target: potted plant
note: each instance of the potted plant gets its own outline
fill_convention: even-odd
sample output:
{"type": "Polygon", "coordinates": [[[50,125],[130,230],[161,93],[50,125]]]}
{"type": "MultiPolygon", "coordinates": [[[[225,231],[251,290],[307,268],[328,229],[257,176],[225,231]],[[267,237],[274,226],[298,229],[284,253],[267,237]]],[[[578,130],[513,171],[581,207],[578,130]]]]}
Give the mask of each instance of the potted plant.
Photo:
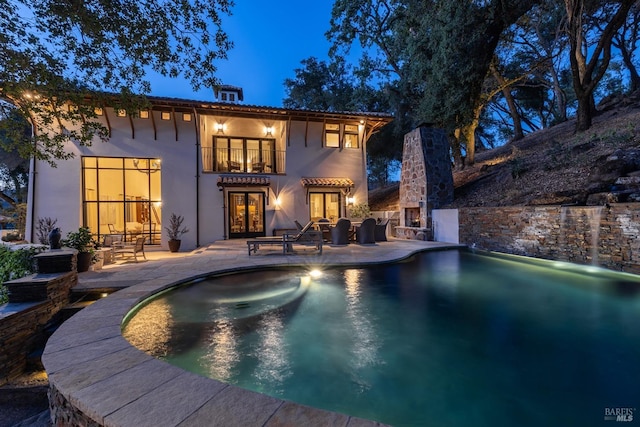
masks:
{"type": "Polygon", "coordinates": [[[88,227],[81,227],[75,232],[68,232],[66,238],[62,241],[62,245],[74,249],[78,250],[77,259],[77,272],[83,272],[87,271],[91,265],[97,244],[92,235],[88,227]]]}
{"type": "Polygon", "coordinates": [[[189,231],[187,228],[182,226],[184,220],[183,216],[172,213],[170,217],[169,226],[165,228],[169,239],[168,244],[171,252],[175,252],[179,251],[180,246],[181,242],[180,237],[189,231]]]}

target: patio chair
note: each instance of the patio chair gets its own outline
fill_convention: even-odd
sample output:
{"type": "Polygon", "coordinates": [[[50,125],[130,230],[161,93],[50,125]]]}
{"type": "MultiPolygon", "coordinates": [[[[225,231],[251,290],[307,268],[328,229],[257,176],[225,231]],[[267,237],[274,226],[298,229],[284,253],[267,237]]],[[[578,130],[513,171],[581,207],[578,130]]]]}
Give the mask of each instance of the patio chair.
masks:
{"type": "Polygon", "coordinates": [[[122,247],[123,235],[121,234],[107,234],[103,236],[103,240],[102,245],[104,247],[111,248],[115,248],[122,247]]]}
{"type": "Polygon", "coordinates": [[[389,219],[387,218],[376,223],[375,228],[374,235],[376,243],[377,242],[383,241],[387,241],[386,230],[387,226],[389,222],[389,219]]]}
{"type": "Polygon", "coordinates": [[[349,242],[351,226],[351,220],[344,218],[340,218],[334,227],[331,227],[331,243],[334,245],[347,245],[349,242]]]}
{"type": "Polygon", "coordinates": [[[253,162],[251,168],[253,173],[263,173],[265,168],[265,162],[253,162]]]}
{"type": "Polygon", "coordinates": [[[228,161],[228,170],[231,172],[237,171],[240,172],[242,168],[242,164],[240,162],[232,161],[228,161]]]}
{"type": "Polygon", "coordinates": [[[127,256],[132,256],[137,263],[138,261],[138,255],[140,252],[146,261],[146,256],[144,250],[144,245],[146,240],[146,236],[140,236],[136,238],[134,245],[127,245],[115,250],[115,254],[122,257],[127,256]]]}
{"type": "Polygon", "coordinates": [[[371,218],[366,218],[362,223],[356,230],[356,239],[358,243],[363,244],[375,244],[375,229],[376,223],[375,219],[371,218]]]}
{"type": "Polygon", "coordinates": [[[122,231],[116,229],[114,225],[115,224],[108,224],[109,233],[113,235],[120,234],[122,234],[122,231]]]}

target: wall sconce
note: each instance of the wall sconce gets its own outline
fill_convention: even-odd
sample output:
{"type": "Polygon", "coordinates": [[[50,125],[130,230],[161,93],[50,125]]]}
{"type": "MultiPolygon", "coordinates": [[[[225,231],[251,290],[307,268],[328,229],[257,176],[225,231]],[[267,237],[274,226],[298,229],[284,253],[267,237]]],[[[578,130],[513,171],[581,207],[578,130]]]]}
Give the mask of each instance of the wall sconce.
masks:
{"type": "Polygon", "coordinates": [[[140,118],[143,119],[148,119],[149,117],[149,110],[140,110],[139,115],[140,118]]]}
{"type": "Polygon", "coordinates": [[[183,121],[187,122],[191,122],[192,120],[192,118],[191,113],[185,112],[183,112],[182,117],[183,121]]]}
{"type": "Polygon", "coordinates": [[[276,197],[274,201],[274,209],[275,211],[279,211],[281,208],[281,206],[282,202],[280,197],[276,197]]]}
{"type": "Polygon", "coordinates": [[[348,206],[352,206],[355,205],[355,197],[351,196],[347,196],[346,198],[346,202],[348,206]]]}
{"type": "Polygon", "coordinates": [[[224,134],[224,124],[222,123],[217,123],[216,125],[216,129],[218,134],[224,134]]]}
{"type": "Polygon", "coordinates": [[[117,109],[116,112],[117,117],[126,117],[126,110],[122,109],[117,109]]]}
{"type": "Polygon", "coordinates": [[[265,128],[265,132],[266,136],[273,136],[273,126],[266,126],[265,128]]]}
{"type": "Polygon", "coordinates": [[[95,112],[96,116],[103,116],[104,113],[102,108],[100,107],[95,107],[94,110],[94,114],[95,112]]]}
{"type": "Polygon", "coordinates": [[[162,111],[161,114],[161,120],[163,120],[167,121],[171,119],[171,113],[167,111],[162,111]]]}

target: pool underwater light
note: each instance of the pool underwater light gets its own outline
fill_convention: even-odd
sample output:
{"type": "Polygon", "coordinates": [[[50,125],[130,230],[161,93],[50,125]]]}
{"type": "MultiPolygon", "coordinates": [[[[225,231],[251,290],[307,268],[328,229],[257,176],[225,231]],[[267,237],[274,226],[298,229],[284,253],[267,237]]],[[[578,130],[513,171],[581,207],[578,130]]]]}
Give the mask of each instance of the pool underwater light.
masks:
{"type": "Polygon", "coordinates": [[[312,278],[317,278],[322,277],[323,273],[319,270],[318,269],[314,269],[309,272],[309,276],[312,278]]]}

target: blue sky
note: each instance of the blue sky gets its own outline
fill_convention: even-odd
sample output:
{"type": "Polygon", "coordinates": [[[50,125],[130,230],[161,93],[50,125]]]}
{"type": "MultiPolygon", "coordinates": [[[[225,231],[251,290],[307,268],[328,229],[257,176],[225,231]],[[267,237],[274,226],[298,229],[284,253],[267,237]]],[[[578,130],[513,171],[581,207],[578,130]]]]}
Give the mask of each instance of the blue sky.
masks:
{"type": "MultiPolygon", "coordinates": [[[[300,61],[313,55],[320,59],[327,59],[329,47],[325,34],[329,27],[332,0],[315,0],[303,2],[299,0],[236,0],[232,16],[223,16],[223,28],[235,45],[228,53],[228,60],[219,63],[217,76],[222,83],[242,87],[244,92],[244,104],[250,105],[281,106],[285,93],[283,83],[285,79],[294,77],[294,69],[301,67],[300,61]]],[[[184,79],[152,79],[152,94],[156,96],[176,97],[201,100],[213,100],[213,93],[209,90],[194,92],[184,79]]]]}

